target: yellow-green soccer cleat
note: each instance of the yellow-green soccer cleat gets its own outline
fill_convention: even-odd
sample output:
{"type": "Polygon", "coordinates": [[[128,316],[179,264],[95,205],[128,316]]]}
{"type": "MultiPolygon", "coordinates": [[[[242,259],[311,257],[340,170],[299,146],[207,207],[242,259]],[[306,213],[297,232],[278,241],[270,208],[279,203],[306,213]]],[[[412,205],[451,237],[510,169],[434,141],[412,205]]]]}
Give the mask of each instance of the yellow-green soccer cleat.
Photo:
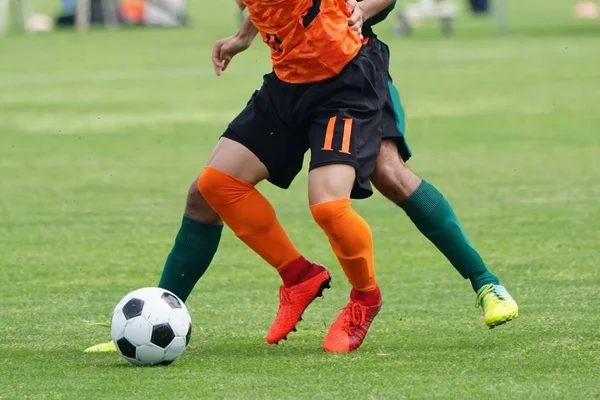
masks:
{"type": "Polygon", "coordinates": [[[484,323],[491,329],[497,326],[505,323],[513,319],[518,317],[518,305],[512,297],[502,285],[488,284],[478,290],[476,301],[478,306],[482,308],[484,312],[484,323]]]}
{"type": "MultiPolygon", "coordinates": [[[[114,341],[110,341],[105,343],[102,343],[89,347],[83,351],[86,353],[101,353],[116,352],[117,350],[114,341]]],[[[107,328],[110,328],[110,322],[92,322],[87,319],[83,322],[90,326],[99,326],[107,328]]]]}
{"type": "Polygon", "coordinates": [[[109,341],[111,342],[102,343],[92,346],[84,350],[85,353],[99,353],[116,352],[117,350],[115,345],[113,341],[109,341]]]}

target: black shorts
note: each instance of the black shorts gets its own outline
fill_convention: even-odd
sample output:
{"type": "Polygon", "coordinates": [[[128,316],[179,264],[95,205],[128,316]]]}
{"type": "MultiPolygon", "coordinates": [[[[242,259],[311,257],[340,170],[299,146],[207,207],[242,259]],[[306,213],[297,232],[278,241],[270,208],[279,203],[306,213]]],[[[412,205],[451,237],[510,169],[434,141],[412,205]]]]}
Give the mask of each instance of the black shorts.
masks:
{"type": "Polygon", "coordinates": [[[269,172],[269,181],[278,187],[288,188],[295,177],[302,170],[304,155],[307,150],[311,151],[310,169],[330,164],[349,164],[356,168],[356,181],[351,194],[351,198],[365,198],[373,194],[369,179],[374,169],[382,138],[381,120],[382,110],[386,101],[386,81],[363,49],[336,77],[321,82],[302,84],[292,84],[281,81],[274,73],[265,75],[262,87],[255,92],[245,108],[230,124],[223,136],[242,144],[254,153],[266,166],[269,172]]]}
{"type": "Polygon", "coordinates": [[[400,97],[397,89],[393,83],[392,78],[389,72],[390,58],[390,54],[389,47],[384,43],[380,41],[374,33],[370,32],[368,42],[364,47],[367,54],[381,72],[386,82],[385,94],[386,98],[382,116],[382,139],[390,139],[395,140],[400,154],[404,161],[408,160],[412,154],[405,137],[405,114],[404,109],[400,101],[400,97]]]}

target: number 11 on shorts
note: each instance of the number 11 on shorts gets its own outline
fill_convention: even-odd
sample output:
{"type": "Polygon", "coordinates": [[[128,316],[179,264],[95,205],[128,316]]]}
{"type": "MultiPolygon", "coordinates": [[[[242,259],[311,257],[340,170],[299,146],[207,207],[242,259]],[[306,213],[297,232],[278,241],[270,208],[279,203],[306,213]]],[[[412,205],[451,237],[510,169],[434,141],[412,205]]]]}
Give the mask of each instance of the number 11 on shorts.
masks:
{"type": "MultiPolygon", "coordinates": [[[[342,141],[342,145],[339,151],[340,153],[351,154],[350,149],[350,144],[352,132],[352,126],[353,120],[350,118],[343,118],[344,124],[342,141]]],[[[334,151],[333,146],[332,148],[335,131],[335,128],[337,117],[331,117],[327,125],[326,134],[323,147],[321,150],[328,151],[334,151]]]]}

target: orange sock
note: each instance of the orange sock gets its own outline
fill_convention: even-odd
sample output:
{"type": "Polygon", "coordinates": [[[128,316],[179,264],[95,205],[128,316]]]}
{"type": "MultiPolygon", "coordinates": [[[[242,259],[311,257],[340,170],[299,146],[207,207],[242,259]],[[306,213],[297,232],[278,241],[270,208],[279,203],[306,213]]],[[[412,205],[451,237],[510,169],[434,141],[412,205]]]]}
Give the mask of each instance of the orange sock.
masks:
{"type": "Polygon", "coordinates": [[[324,231],[329,239],[331,246],[339,261],[354,290],[364,292],[371,291],[377,288],[374,269],[374,255],[372,235],[369,225],[362,217],[351,208],[350,199],[346,198],[317,204],[310,206],[313,217],[317,223],[324,231]]]}
{"type": "MultiPolygon", "coordinates": [[[[281,270],[295,261],[302,257],[300,253],[291,242],[289,238],[277,219],[272,205],[256,190],[252,184],[210,167],[206,167],[198,180],[198,188],[207,201],[215,211],[240,239],[277,270],[281,270]]],[[[307,268],[311,265],[307,260],[307,268]]]]}

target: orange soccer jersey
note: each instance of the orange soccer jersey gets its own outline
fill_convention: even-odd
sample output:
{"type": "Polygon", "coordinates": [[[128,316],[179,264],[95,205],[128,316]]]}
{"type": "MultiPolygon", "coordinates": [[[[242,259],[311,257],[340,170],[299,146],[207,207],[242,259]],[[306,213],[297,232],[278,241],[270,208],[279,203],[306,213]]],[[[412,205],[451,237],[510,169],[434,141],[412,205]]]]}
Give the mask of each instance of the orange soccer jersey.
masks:
{"type": "Polygon", "coordinates": [[[271,55],[274,71],[281,81],[291,83],[307,83],[321,81],[336,76],[359,52],[361,45],[359,35],[348,28],[347,19],[351,14],[346,7],[345,0],[244,0],[249,11],[251,20],[260,32],[264,42],[271,48],[271,55]]]}

